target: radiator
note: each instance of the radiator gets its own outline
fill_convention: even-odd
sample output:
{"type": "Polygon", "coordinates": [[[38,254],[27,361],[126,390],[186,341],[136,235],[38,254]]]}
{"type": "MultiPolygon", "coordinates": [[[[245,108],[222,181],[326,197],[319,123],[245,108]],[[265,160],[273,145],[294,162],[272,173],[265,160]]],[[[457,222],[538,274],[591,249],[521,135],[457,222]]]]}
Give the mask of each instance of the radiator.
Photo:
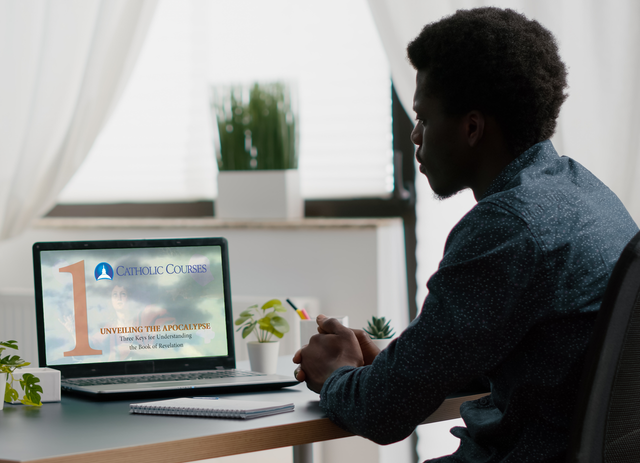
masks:
{"type": "MultiPolygon", "coordinates": [[[[17,340],[19,349],[17,352],[20,357],[27,361],[31,362],[31,366],[38,367],[38,361],[34,295],[32,291],[24,290],[0,290],[0,341],[17,340]]],[[[3,352],[4,355],[17,353],[11,349],[8,349],[3,352]]]]}

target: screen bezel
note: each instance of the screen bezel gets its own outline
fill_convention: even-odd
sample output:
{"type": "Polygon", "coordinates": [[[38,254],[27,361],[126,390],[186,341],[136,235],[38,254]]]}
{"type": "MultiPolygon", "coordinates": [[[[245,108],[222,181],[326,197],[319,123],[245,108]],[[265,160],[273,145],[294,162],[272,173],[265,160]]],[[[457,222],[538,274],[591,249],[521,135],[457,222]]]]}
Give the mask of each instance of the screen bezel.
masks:
{"type": "Polygon", "coordinates": [[[66,378],[172,372],[206,370],[225,368],[235,368],[233,317],[231,299],[228,252],[228,241],[221,237],[203,237],[201,238],[176,238],[154,239],[70,241],[64,242],[38,242],[33,244],[33,255],[38,355],[40,367],[49,367],[60,371],[62,376],[66,378]],[[223,284],[227,338],[227,356],[195,358],[146,360],[90,363],[67,365],[47,365],[45,342],[44,310],[42,284],[41,251],[56,251],[89,249],[96,250],[125,249],[140,248],[185,247],[190,246],[215,246],[221,249],[223,284]]]}

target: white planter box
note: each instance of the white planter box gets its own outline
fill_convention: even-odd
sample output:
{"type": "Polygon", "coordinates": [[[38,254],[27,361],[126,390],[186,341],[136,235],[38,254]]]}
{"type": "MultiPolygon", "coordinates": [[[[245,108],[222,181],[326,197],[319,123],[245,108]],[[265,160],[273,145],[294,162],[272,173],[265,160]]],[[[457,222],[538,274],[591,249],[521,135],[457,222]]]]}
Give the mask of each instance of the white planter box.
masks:
{"type": "Polygon", "coordinates": [[[27,367],[18,369],[13,373],[14,380],[13,387],[17,391],[19,396],[17,400],[12,403],[20,403],[20,399],[24,398],[24,392],[20,386],[19,381],[24,374],[28,373],[32,374],[40,379],[39,385],[42,387],[41,400],[42,403],[51,402],[61,402],[61,374],[59,370],[44,367],[40,368],[36,367],[32,368],[27,367]]]}
{"type": "Polygon", "coordinates": [[[0,391],[2,394],[0,397],[0,410],[3,410],[4,402],[4,397],[6,385],[7,377],[8,375],[5,373],[0,373],[0,391]]]}
{"type": "Polygon", "coordinates": [[[295,219],[304,217],[304,203],[300,193],[299,171],[295,169],[289,170],[233,171],[222,171],[218,173],[218,196],[215,202],[215,217],[225,219],[295,219]]]}

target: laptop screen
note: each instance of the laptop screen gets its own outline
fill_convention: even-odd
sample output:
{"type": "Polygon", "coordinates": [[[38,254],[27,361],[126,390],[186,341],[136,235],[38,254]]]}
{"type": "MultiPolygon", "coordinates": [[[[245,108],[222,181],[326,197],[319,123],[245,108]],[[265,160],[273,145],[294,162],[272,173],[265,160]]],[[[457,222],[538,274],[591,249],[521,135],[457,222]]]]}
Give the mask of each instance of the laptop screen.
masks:
{"type": "Polygon", "coordinates": [[[34,251],[40,356],[46,357],[46,366],[75,366],[125,362],[151,362],[155,365],[163,361],[212,358],[233,356],[231,313],[228,301],[226,242],[222,239],[202,239],[110,241],[55,243],[35,243],[34,251]]]}

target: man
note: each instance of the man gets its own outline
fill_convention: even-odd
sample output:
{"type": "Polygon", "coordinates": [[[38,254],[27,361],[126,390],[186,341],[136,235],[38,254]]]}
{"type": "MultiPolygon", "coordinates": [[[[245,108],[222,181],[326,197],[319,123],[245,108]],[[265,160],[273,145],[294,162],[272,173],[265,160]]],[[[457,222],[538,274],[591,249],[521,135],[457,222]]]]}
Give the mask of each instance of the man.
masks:
{"type": "Polygon", "coordinates": [[[320,394],[320,406],[338,425],[383,445],[405,438],[452,393],[477,376],[490,380],[491,395],[462,405],[461,414],[466,426],[451,429],[461,442],[458,451],[435,461],[448,462],[563,462],[585,350],[608,278],[624,246],[639,229],[615,195],[588,171],[570,158],[558,156],[550,141],[566,88],[566,71],[552,34],[537,23],[511,10],[483,8],[460,12],[427,26],[408,47],[408,57],[418,72],[414,100],[417,123],[410,137],[417,146],[416,157],[435,194],[443,199],[469,187],[479,203],[451,230],[439,268],[428,282],[429,294],[417,319],[386,349],[379,353],[362,332],[345,329],[333,319],[318,317],[319,332],[293,358],[300,365],[295,376],[320,394]]]}

